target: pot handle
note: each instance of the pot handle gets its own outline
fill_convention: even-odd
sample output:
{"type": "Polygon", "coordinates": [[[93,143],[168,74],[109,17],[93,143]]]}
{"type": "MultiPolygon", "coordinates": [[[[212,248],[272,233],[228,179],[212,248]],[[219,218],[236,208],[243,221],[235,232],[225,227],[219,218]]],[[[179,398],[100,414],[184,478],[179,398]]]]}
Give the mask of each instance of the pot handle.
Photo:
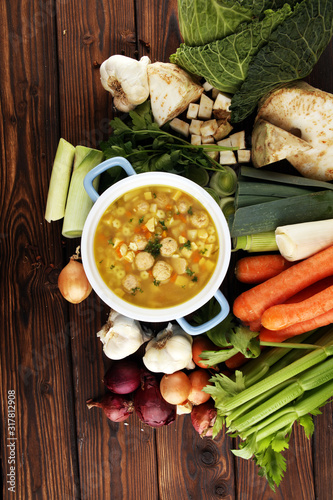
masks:
{"type": "Polygon", "coordinates": [[[129,161],[122,157],[115,157],[104,161],[95,167],[90,171],[86,175],[83,182],[85,190],[93,202],[96,202],[99,197],[99,195],[93,186],[93,182],[96,177],[105,171],[116,166],[120,166],[130,176],[136,174],[135,170],[129,162],[129,161]]]}
{"type": "Polygon", "coordinates": [[[192,336],[201,334],[209,330],[223,321],[228,314],[230,310],[229,304],[228,302],[220,290],[219,290],[213,295],[219,303],[221,307],[220,312],[213,318],[199,326],[192,326],[186,321],[184,317],[180,318],[176,320],[183,330],[192,336]]]}

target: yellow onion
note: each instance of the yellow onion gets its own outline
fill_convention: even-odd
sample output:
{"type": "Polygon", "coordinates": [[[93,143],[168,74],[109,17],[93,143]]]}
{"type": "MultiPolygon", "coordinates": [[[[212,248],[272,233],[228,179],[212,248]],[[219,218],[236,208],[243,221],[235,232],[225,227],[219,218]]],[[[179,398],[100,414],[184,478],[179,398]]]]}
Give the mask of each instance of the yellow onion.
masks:
{"type": "Polygon", "coordinates": [[[62,270],[59,275],[58,280],[58,287],[60,292],[65,299],[70,302],[74,304],[78,304],[88,297],[92,290],[92,288],[87,278],[82,264],[75,259],[75,257],[71,257],[69,262],[62,270]]]}

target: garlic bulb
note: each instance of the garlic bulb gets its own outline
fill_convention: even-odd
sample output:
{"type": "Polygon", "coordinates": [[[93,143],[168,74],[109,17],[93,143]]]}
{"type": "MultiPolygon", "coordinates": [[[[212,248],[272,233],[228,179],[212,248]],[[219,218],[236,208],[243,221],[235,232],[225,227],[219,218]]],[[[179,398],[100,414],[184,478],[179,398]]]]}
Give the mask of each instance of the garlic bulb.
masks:
{"type": "Polygon", "coordinates": [[[138,105],[146,101],[149,95],[149,91],[147,71],[147,67],[151,61],[147,56],[142,57],[140,61],[121,55],[113,55],[102,63],[100,70],[101,82],[104,88],[112,94],[114,106],[119,110],[123,112],[127,112],[133,109],[138,105]]]}
{"type": "Polygon", "coordinates": [[[158,333],[156,337],[149,341],[146,347],[146,351],[144,356],[143,361],[148,370],[155,372],[160,372],[170,374],[185,368],[190,369],[194,368],[195,366],[192,359],[192,344],[193,340],[191,336],[184,331],[177,325],[169,323],[167,328],[158,333]]]}
{"type": "Polygon", "coordinates": [[[111,359],[116,360],[122,359],[138,350],[140,346],[151,338],[151,333],[143,330],[139,322],[118,313],[118,312],[111,310],[107,322],[97,334],[104,345],[103,348],[105,355],[111,359]]]}

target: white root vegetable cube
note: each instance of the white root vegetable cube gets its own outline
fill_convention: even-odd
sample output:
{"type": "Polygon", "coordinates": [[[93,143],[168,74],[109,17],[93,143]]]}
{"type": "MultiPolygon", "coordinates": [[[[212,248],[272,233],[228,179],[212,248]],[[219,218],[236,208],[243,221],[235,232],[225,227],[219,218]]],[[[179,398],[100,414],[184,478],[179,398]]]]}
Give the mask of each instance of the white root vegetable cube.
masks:
{"type": "Polygon", "coordinates": [[[185,136],[186,137],[188,137],[189,133],[189,124],[186,122],[178,118],[174,118],[170,123],[170,127],[175,131],[185,136]]]}
{"type": "Polygon", "coordinates": [[[190,124],[189,126],[189,130],[190,134],[199,135],[200,135],[200,131],[203,121],[201,120],[192,119],[190,124]]]}
{"type": "Polygon", "coordinates": [[[251,159],[251,151],[249,150],[243,149],[237,151],[237,158],[239,163],[249,163],[251,159]]]}
{"type": "Polygon", "coordinates": [[[213,151],[206,151],[206,154],[211,158],[216,161],[218,161],[219,155],[219,151],[217,150],[213,151]]]}
{"type": "Polygon", "coordinates": [[[220,161],[219,159],[220,164],[230,165],[238,163],[237,162],[236,157],[233,151],[221,151],[220,154],[220,161]]]}
{"type": "Polygon", "coordinates": [[[225,138],[233,129],[233,128],[229,121],[226,120],[221,122],[213,136],[216,141],[220,141],[220,140],[225,138]]]}
{"type": "Polygon", "coordinates": [[[214,88],[212,90],[211,96],[212,94],[212,99],[214,99],[214,101],[217,97],[217,95],[221,92],[218,89],[214,88]]]}
{"type": "Polygon", "coordinates": [[[214,101],[204,94],[202,94],[200,99],[198,117],[202,119],[207,119],[207,120],[211,118],[214,101]]]}
{"type": "Polygon", "coordinates": [[[240,131],[230,135],[231,146],[233,147],[237,147],[239,149],[246,149],[245,138],[245,131],[240,131]]]}
{"type": "Polygon", "coordinates": [[[219,92],[214,102],[213,108],[214,110],[219,109],[227,111],[229,111],[229,107],[231,104],[231,100],[230,96],[221,92],[219,92]]]}
{"type": "Polygon", "coordinates": [[[212,85],[206,81],[203,83],[203,87],[206,92],[207,92],[213,89],[213,85],[212,85]]]}
{"type": "Polygon", "coordinates": [[[199,135],[192,134],[191,137],[191,144],[196,145],[200,145],[201,143],[201,136],[199,135]]]}
{"type": "Polygon", "coordinates": [[[195,103],[190,103],[188,107],[186,118],[190,120],[191,119],[196,119],[198,115],[199,108],[199,104],[195,103]]]}
{"type": "Polygon", "coordinates": [[[208,135],[210,136],[202,136],[201,139],[202,144],[214,144],[215,142],[215,141],[212,135],[208,135]]]}
{"type": "Polygon", "coordinates": [[[217,142],[217,145],[227,147],[232,147],[230,136],[228,137],[227,137],[217,142]]]}
{"type": "Polygon", "coordinates": [[[213,136],[214,134],[218,128],[217,120],[215,119],[211,119],[213,120],[208,120],[202,123],[200,130],[200,134],[203,136],[213,136]]]}

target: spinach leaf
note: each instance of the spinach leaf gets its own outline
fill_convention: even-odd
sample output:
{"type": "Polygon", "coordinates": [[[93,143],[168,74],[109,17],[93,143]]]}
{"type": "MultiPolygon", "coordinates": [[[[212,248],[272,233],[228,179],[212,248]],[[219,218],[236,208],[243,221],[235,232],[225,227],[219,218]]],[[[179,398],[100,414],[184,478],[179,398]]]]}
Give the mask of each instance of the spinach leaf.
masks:
{"type": "Polygon", "coordinates": [[[237,93],[233,96],[231,107],[233,122],[239,122],[246,118],[255,108],[260,98],[272,89],[296,79],[304,78],[309,74],[333,35],[333,0],[304,0],[295,7],[293,14],[280,25],[271,36],[269,42],[258,52],[249,65],[247,77],[237,93]]]}
{"type": "Polygon", "coordinates": [[[171,62],[175,63],[179,65],[189,72],[203,77],[214,87],[222,91],[230,93],[235,93],[242,84],[247,75],[249,65],[253,57],[269,40],[273,32],[292,12],[289,5],[285,4],[282,9],[277,10],[276,12],[271,10],[266,12],[263,20],[255,19],[251,22],[242,24],[237,32],[230,35],[224,38],[199,47],[192,47],[182,44],[170,58],[171,62]]]}

